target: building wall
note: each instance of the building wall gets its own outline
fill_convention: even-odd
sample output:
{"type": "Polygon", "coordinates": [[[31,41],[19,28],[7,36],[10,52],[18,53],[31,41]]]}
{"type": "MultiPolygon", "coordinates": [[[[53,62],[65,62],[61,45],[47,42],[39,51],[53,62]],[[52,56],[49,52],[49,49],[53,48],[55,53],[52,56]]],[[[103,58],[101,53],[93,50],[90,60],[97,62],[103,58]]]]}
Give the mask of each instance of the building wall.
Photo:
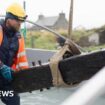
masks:
{"type": "Polygon", "coordinates": [[[92,34],[91,37],[90,35],[88,39],[91,44],[94,45],[98,45],[100,43],[99,40],[99,34],[97,33],[92,34]]]}

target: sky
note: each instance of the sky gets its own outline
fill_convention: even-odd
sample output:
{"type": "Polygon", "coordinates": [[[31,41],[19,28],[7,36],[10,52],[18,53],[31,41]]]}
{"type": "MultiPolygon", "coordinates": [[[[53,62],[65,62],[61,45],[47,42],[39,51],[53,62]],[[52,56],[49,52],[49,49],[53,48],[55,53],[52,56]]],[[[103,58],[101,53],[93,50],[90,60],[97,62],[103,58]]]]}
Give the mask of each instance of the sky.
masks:
{"type": "MultiPolygon", "coordinates": [[[[67,21],[69,18],[69,12],[70,4],[70,0],[0,0],[0,14],[5,14],[6,8],[12,3],[16,2],[21,4],[22,5],[23,5],[23,1],[26,1],[26,11],[28,15],[28,19],[33,20],[31,21],[36,21],[38,19],[38,15],[42,14],[46,16],[46,17],[53,16],[58,16],[60,12],[64,12],[66,15],[67,21]]],[[[79,26],[83,26],[88,29],[92,28],[101,27],[99,26],[105,25],[105,0],[74,0],[74,7],[73,22],[73,26],[74,28],[79,26]]]]}

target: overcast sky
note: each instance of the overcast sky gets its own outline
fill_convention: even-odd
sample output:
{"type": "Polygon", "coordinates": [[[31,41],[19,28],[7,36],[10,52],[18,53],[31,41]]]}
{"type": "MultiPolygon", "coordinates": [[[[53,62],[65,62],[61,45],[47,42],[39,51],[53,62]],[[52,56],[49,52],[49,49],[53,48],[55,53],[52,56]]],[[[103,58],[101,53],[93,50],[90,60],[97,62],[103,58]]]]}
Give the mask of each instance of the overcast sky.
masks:
{"type": "MultiPolygon", "coordinates": [[[[83,27],[87,28],[99,27],[105,24],[105,0],[74,0],[74,14],[73,27],[76,27],[80,25],[85,26],[83,27]]],[[[39,14],[44,14],[46,16],[57,16],[60,12],[64,11],[62,12],[66,13],[66,18],[68,19],[69,15],[68,17],[69,12],[70,0],[25,0],[26,2],[26,11],[28,15],[28,18],[34,21],[36,21],[38,17],[39,14]]],[[[5,11],[8,5],[10,5],[12,3],[17,2],[21,4],[22,5],[24,0],[0,0],[0,14],[5,14],[5,11]]]]}

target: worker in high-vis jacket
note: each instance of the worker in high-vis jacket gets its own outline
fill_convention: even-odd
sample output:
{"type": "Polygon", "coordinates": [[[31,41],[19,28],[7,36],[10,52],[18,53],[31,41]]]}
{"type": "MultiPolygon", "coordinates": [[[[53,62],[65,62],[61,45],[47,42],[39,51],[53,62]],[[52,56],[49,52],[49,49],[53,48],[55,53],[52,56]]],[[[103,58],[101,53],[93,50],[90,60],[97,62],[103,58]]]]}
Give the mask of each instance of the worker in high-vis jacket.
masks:
{"type": "Polygon", "coordinates": [[[24,43],[24,39],[21,35],[19,31],[21,26],[21,23],[24,22],[27,16],[23,8],[19,4],[15,3],[14,3],[7,8],[6,12],[6,16],[3,22],[0,23],[0,98],[2,102],[6,105],[20,105],[20,98],[17,93],[13,91],[11,84],[13,79],[13,72],[15,72],[23,69],[28,68],[28,64],[26,55],[24,43]],[[3,92],[8,92],[8,95],[4,95],[3,92]],[[12,91],[13,93],[13,94],[11,93],[12,91]]]}

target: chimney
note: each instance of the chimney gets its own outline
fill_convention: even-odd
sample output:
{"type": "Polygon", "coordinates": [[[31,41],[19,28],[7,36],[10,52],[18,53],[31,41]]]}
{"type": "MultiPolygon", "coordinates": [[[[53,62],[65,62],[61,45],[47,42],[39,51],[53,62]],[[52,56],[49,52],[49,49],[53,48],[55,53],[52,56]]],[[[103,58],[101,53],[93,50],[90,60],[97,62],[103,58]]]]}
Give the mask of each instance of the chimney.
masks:
{"type": "Polygon", "coordinates": [[[65,18],[65,12],[64,14],[63,12],[59,14],[59,18],[65,18]]]}
{"type": "Polygon", "coordinates": [[[42,20],[44,17],[44,15],[39,15],[39,18],[37,19],[42,20]]]}

